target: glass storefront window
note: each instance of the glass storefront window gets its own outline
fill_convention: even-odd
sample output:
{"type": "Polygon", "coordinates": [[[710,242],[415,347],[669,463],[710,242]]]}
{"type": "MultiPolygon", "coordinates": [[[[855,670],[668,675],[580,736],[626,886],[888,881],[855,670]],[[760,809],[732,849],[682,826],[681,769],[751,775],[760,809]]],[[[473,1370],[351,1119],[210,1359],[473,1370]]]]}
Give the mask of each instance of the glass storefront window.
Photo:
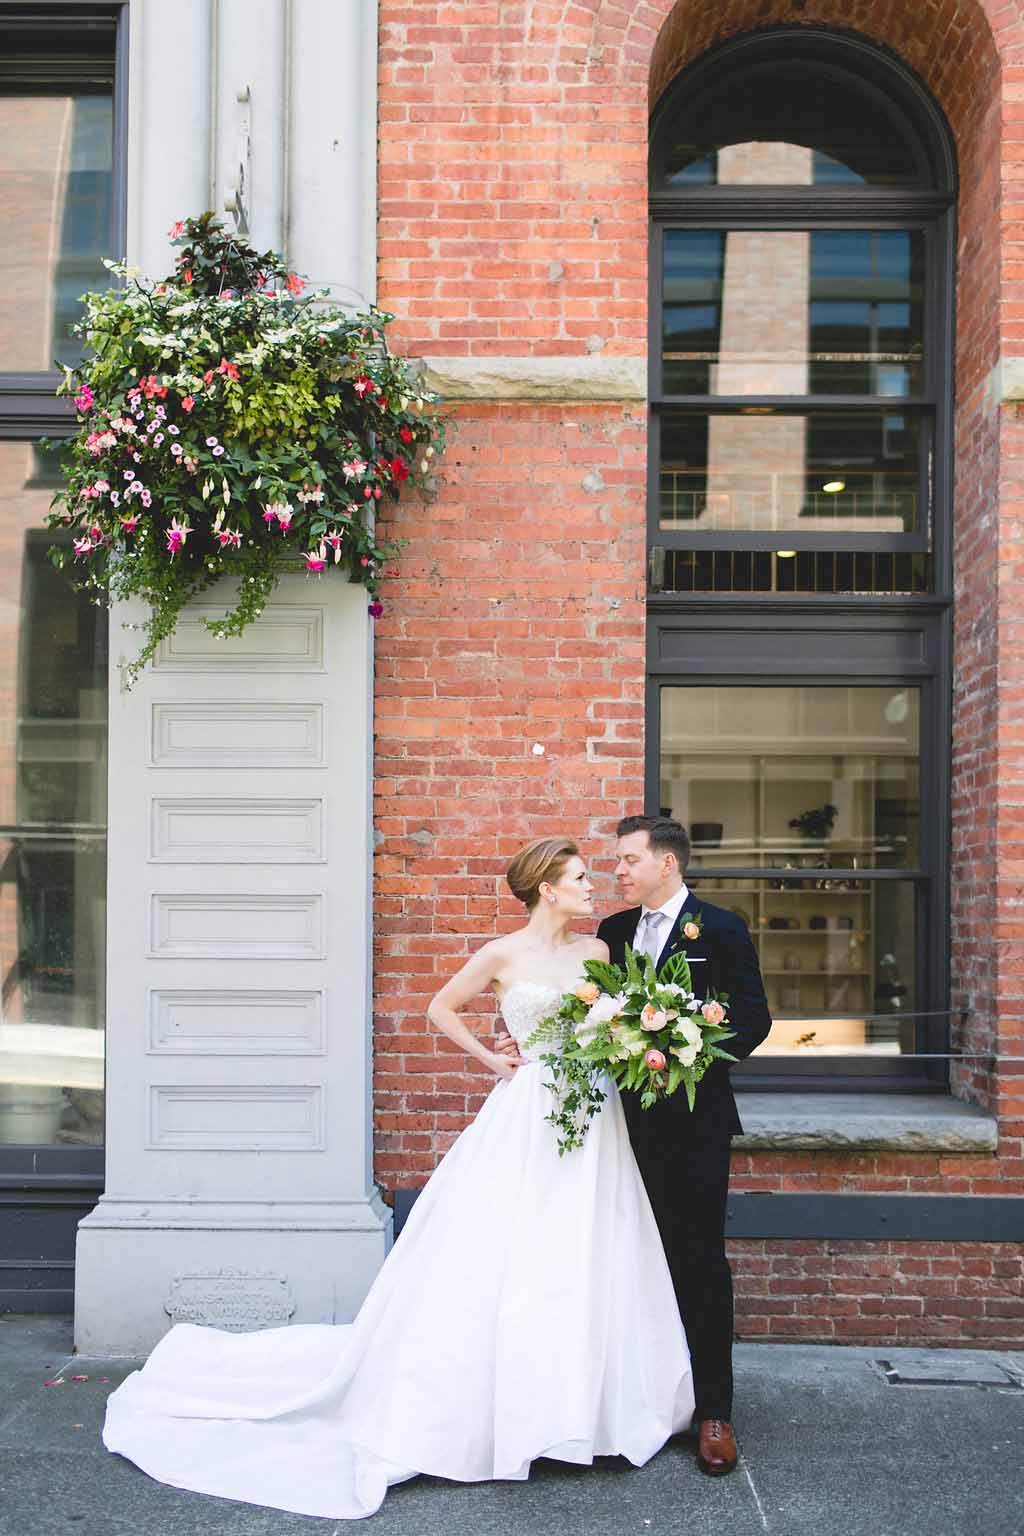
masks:
{"type": "Polygon", "coordinates": [[[83,291],[105,286],[110,278],[101,261],[113,253],[111,218],[113,187],[113,88],[83,87],[63,90],[56,88],[32,92],[0,90],[0,198],[5,210],[5,236],[0,252],[0,368],[6,372],[37,372],[80,360],[81,346],[70,330],[77,319],[83,291]]]}
{"type": "Polygon", "coordinates": [[[668,411],[661,417],[660,528],[664,531],[853,533],[915,533],[928,522],[921,505],[923,444],[920,418],[908,411],[778,413],[767,411],[740,413],[668,411]]]}
{"type": "Polygon", "coordinates": [[[663,394],[720,395],[864,394],[895,397],[920,393],[923,386],[925,240],[920,230],[793,230],[777,231],[666,229],[663,238],[663,394]]]}
{"type": "Polygon", "coordinates": [[[0,627],[0,1144],[93,1145],[103,1141],[104,956],[105,952],[107,639],[107,613],[72,591],[68,578],[53,567],[46,554],[53,537],[41,526],[53,492],[43,455],[30,443],[0,442],[0,627]]]}
{"type": "Polygon", "coordinates": [[[662,688],[661,805],[688,826],[694,847],[688,878],[697,893],[742,915],[755,939],[775,1024],[766,1053],[845,1054],[913,1051],[917,983],[920,880],[891,878],[894,870],[916,871],[920,863],[920,696],[916,687],[802,686],[748,688],[679,686],[662,688]]]}

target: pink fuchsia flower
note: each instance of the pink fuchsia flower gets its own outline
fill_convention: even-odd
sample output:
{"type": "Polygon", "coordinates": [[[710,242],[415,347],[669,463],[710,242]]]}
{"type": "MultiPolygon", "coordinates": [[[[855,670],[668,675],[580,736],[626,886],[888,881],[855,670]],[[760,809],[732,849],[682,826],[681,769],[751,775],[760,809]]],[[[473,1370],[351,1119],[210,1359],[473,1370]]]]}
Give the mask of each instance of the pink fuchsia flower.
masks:
{"type": "Polygon", "coordinates": [[[168,551],[172,556],[184,547],[187,538],[192,530],[186,522],[179,522],[177,518],[172,518],[171,527],[167,531],[167,545],[168,551]]]}
{"type": "Polygon", "coordinates": [[[710,1001],[701,1006],[701,1013],[708,1025],[719,1026],[725,1018],[725,1010],[721,1003],[714,1001],[710,1001]]]}
{"type": "Polygon", "coordinates": [[[169,229],[168,234],[168,238],[173,241],[179,239],[184,232],[184,222],[180,220],[176,220],[169,229]]]}
{"type": "Polygon", "coordinates": [[[84,384],[79,392],[75,397],[75,404],[78,411],[82,413],[86,413],[93,409],[95,402],[95,397],[91,388],[88,384],[84,384]]]}
{"type": "Polygon", "coordinates": [[[74,539],[73,543],[76,559],[88,556],[94,550],[94,545],[91,539],[87,537],[82,537],[74,539]]]}
{"type": "Polygon", "coordinates": [[[364,475],[368,466],[365,461],[355,460],[351,460],[343,463],[342,468],[347,481],[360,478],[364,475]]]}
{"type": "Polygon", "coordinates": [[[135,512],[129,515],[121,518],[121,527],[125,533],[134,533],[138,527],[139,517],[135,512]]]}
{"type": "Polygon", "coordinates": [[[375,618],[379,618],[384,613],[384,606],[379,600],[375,600],[368,605],[368,611],[369,615],[375,618]]]}
{"type": "Polygon", "coordinates": [[[353,387],[356,393],[362,398],[369,394],[376,393],[376,387],[372,380],[367,375],[358,375],[353,382],[353,387]]]}
{"type": "Polygon", "coordinates": [[[317,549],[306,552],[304,556],[307,572],[319,574],[324,571],[326,564],[326,551],[325,546],[322,542],[317,549]]]}
{"type": "Polygon", "coordinates": [[[666,1057],[660,1050],[654,1049],[647,1051],[644,1057],[645,1065],[653,1072],[659,1072],[663,1071],[666,1065],[666,1057]]]}
{"type": "Polygon", "coordinates": [[[306,285],[303,279],[294,273],[289,273],[286,279],[285,285],[290,293],[296,296],[300,295],[303,291],[306,285]]]}
{"type": "Polygon", "coordinates": [[[188,413],[192,411],[196,403],[193,397],[189,394],[184,397],[181,402],[182,409],[188,413]]]}
{"type": "Polygon", "coordinates": [[[390,470],[395,479],[401,482],[407,480],[409,473],[409,467],[405,460],[400,457],[395,457],[390,462],[390,470]]]}
{"type": "Polygon", "coordinates": [[[282,532],[287,533],[291,526],[293,515],[291,508],[287,506],[282,506],[277,513],[277,520],[282,532]]]}
{"type": "Polygon", "coordinates": [[[236,530],[229,530],[225,529],[218,532],[217,536],[218,542],[221,548],[232,547],[239,548],[241,544],[242,538],[240,531],[236,530]]]}

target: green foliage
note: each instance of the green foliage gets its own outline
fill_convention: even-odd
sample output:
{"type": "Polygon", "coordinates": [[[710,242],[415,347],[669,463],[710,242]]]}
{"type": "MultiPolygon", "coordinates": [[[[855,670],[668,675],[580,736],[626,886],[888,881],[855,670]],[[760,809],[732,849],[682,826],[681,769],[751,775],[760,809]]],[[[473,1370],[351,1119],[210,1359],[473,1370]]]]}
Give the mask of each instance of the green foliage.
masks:
{"type": "Polygon", "coordinates": [[[65,482],[48,522],[65,537],[50,553],[59,566],[73,558],[83,585],[102,603],[140,596],[150,607],[141,653],[125,669],[129,684],[174,628],[184,605],[226,576],[235,581],[238,593],[222,618],[205,621],[218,636],[237,635],[260,614],[284,566],[296,562],[314,576],[334,571],[375,598],[397,548],[376,534],[377,514],[408,485],[429,497],[436,489],[431,467],[446,433],[437,398],[423,389],[409,363],[389,353],[385,332],[391,317],[378,311],[353,315],[311,292],[274,251],[257,252],[206,214],[177,224],[170,233],[179,250],[174,272],[161,283],[145,283],[133,269],[107,262],[122,284],[84,297],[85,317],[77,329],[86,341],[87,359],[79,369],[66,369],[60,393],[75,395],[79,427],[62,454],[65,482]]]}

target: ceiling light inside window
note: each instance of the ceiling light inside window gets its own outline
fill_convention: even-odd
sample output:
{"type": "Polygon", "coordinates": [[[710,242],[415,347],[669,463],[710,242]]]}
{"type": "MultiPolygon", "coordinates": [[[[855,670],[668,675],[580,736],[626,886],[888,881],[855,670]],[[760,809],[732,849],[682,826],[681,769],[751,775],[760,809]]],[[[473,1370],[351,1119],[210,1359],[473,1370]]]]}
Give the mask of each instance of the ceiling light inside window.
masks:
{"type": "Polygon", "coordinates": [[[824,483],[822,489],[825,493],[834,494],[841,492],[846,489],[846,482],[840,479],[834,479],[824,483]]]}

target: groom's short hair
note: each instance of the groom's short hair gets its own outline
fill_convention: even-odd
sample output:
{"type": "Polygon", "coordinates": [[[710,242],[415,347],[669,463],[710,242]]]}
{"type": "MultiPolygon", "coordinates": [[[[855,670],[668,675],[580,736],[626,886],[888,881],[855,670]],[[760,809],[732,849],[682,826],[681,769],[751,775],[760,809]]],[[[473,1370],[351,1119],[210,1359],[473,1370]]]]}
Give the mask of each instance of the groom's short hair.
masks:
{"type": "Polygon", "coordinates": [[[673,818],[639,815],[622,818],[617,825],[616,834],[619,838],[641,831],[647,832],[650,848],[656,852],[672,852],[675,856],[681,873],[685,872],[690,858],[690,840],[686,829],[673,818]]]}

